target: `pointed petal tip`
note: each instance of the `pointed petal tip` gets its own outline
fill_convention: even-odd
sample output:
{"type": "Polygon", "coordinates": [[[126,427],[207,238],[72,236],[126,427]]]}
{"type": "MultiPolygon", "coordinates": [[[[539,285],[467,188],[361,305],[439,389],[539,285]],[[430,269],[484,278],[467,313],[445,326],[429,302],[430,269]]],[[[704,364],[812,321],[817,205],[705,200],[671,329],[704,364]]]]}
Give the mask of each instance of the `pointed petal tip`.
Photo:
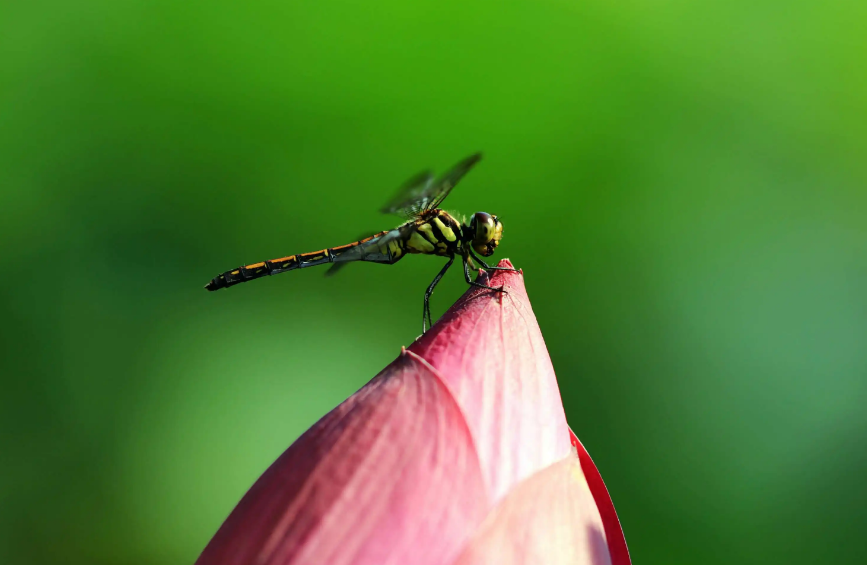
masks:
{"type": "MultiPolygon", "coordinates": [[[[494,270],[489,271],[482,268],[479,271],[477,282],[489,286],[496,288],[501,288],[509,294],[514,293],[525,301],[528,300],[524,279],[524,274],[523,269],[511,270],[515,268],[509,259],[502,259],[496,266],[499,268],[510,270],[494,270]]],[[[478,287],[474,287],[459,300],[456,306],[462,303],[465,299],[479,297],[477,296],[496,298],[489,293],[478,287]]],[[[502,301],[505,299],[504,294],[499,294],[498,298],[502,301]]]]}
{"type": "MultiPolygon", "coordinates": [[[[479,282],[494,287],[495,291],[473,286],[419,339],[408,349],[434,367],[452,392],[466,417],[476,443],[490,489],[495,501],[505,494],[515,483],[568,454],[570,450],[567,425],[554,370],[525,288],[522,273],[510,269],[479,273],[479,282]],[[507,292],[495,292],[501,288],[507,292]]],[[[509,269],[514,268],[508,259],[502,259],[497,266],[509,269]]]]}

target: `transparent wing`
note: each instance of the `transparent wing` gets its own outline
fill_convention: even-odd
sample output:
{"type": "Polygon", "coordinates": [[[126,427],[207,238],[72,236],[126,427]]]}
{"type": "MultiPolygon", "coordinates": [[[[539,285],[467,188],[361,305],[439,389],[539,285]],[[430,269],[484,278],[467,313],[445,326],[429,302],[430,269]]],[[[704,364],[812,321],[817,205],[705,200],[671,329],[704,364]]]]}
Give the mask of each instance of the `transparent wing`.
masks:
{"type": "Polygon", "coordinates": [[[433,201],[425,209],[431,209],[438,208],[464,175],[482,158],[482,153],[477,153],[465,159],[453,167],[453,168],[434,183],[435,188],[432,192],[436,195],[433,201]]]}
{"type": "Polygon", "coordinates": [[[425,211],[439,207],[454,187],[460,180],[482,157],[481,153],[477,153],[460,162],[434,182],[432,173],[427,171],[415,176],[404,184],[393,199],[380,211],[384,213],[393,213],[412,218],[419,215],[425,211]]]}
{"type": "MultiPolygon", "coordinates": [[[[348,254],[336,260],[324,275],[329,277],[334,275],[352,262],[358,261],[363,259],[365,253],[364,244],[362,243],[353,249],[352,254],[348,254]]],[[[399,234],[390,232],[381,232],[380,236],[374,240],[377,245],[382,245],[393,239],[399,234]]],[[[366,232],[358,237],[356,241],[361,242],[377,236],[377,232],[366,232]]]]}
{"type": "Polygon", "coordinates": [[[395,214],[407,217],[413,217],[423,210],[429,196],[430,189],[434,181],[434,177],[432,171],[425,171],[418,174],[407,181],[399,188],[396,194],[380,211],[384,213],[395,214]]]}

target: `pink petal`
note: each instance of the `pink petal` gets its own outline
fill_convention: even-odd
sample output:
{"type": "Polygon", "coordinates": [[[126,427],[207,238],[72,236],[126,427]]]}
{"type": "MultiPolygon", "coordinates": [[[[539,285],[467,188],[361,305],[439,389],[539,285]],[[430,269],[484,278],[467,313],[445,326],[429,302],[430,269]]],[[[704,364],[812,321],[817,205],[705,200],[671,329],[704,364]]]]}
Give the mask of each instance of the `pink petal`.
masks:
{"type": "Polygon", "coordinates": [[[562,565],[607,565],[611,564],[603,526],[594,498],[586,482],[579,459],[572,455],[534,474],[515,487],[494,510],[457,560],[454,565],[562,565]]]}
{"type": "Polygon", "coordinates": [[[590,490],[593,496],[600,514],[606,537],[612,565],[631,565],[631,561],[623,532],[612,501],[605,485],[598,470],[583,445],[571,429],[569,430],[571,442],[575,449],[590,490]]]}
{"type": "MultiPolygon", "coordinates": [[[[495,271],[493,275],[482,274],[477,281],[495,287],[505,287],[507,294],[473,287],[451,308],[433,328],[409,348],[437,368],[463,411],[478,449],[484,475],[494,502],[506,494],[513,485],[570,454],[569,432],[556,379],[548,353],[524,286],[523,273],[495,271]]],[[[512,264],[504,258],[498,266],[511,268],[512,264]]]]}
{"type": "Polygon", "coordinates": [[[473,442],[460,409],[434,369],[408,351],[364,387],[309,429],[265,472],[243,498],[197,560],[198,565],[340,564],[367,565],[398,564],[441,565],[452,560],[487,513],[489,502],[473,442]]]}

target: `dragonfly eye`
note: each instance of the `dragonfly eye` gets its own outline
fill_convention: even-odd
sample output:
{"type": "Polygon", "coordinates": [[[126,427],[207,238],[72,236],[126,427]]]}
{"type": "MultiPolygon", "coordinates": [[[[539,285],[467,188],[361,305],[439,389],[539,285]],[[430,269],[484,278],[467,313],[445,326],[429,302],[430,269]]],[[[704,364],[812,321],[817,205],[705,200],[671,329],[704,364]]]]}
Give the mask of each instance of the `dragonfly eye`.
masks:
{"type": "Polygon", "coordinates": [[[502,224],[498,221],[496,217],[484,212],[476,212],[473,217],[470,226],[473,236],[472,247],[478,253],[484,256],[490,256],[498,244],[502,234],[502,224]]]}

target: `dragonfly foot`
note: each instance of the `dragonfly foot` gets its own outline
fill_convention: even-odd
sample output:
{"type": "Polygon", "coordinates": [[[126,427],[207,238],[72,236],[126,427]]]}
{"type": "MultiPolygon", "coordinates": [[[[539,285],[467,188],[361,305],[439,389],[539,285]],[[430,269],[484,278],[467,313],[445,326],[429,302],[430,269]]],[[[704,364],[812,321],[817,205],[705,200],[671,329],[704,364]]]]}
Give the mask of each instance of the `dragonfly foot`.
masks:
{"type": "Polygon", "coordinates": [[[504,286],[500,287],[493,287],[478,283],[474,281],[470,281],[469,284],[477,287],[495,291],[498,292],[508,293],[504,286]]]}
{"type": "Polygon", "coordinates": [[[484,266],[479,268],[481,269],[479,270],[503,271],[520,272],[520,269],[502,267],[490,266],[484,266]]]}

